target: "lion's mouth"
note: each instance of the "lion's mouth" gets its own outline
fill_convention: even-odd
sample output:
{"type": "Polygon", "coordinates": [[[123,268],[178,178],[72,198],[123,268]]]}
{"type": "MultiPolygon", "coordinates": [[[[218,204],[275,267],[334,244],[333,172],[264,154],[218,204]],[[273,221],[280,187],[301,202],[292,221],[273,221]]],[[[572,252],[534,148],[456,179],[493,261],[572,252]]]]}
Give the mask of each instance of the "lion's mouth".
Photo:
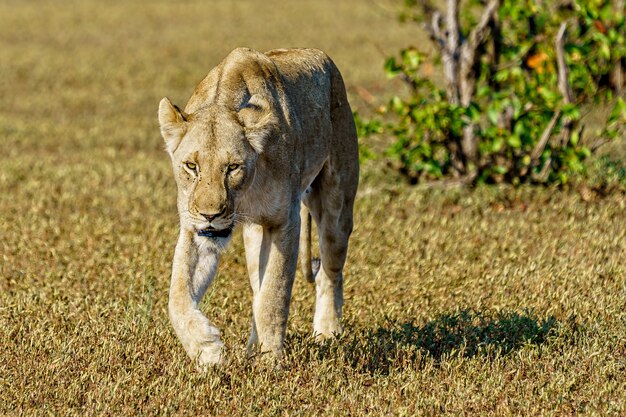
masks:
{"type": "Polygon", "coordinates": [[[232,225],[226,228],[218,230],[210,226],[206,228],[198,230],[197,234],[200,236],[212,238],[228,238],[231,234],[233,229],[232,225]]]}

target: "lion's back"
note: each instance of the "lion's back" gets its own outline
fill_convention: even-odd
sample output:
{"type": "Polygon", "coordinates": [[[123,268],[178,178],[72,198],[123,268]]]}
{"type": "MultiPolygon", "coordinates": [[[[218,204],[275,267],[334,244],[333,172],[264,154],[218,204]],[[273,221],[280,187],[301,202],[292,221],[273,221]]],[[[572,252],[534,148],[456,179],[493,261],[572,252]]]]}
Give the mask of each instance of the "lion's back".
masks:
{"type": "Polygon", "coordinates": [[[316,49],[298,48],[292,49],[278,49],[265,52],[265,55],[275,64],[283,79],[294,82],[303,77],[323,76],[328,75],[332,61],[323,51],[316,49]]]}

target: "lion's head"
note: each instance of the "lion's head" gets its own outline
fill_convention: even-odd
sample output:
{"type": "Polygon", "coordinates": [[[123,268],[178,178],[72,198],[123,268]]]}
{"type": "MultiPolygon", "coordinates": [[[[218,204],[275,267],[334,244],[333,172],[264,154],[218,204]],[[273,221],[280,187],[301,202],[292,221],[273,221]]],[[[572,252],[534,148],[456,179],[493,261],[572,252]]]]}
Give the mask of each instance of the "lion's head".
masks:
{"type": "Polygon", "coordinates": [[[259,155],[263,152],[265,144],[275,122],[270,103],[260,95],[254,95],[242,103],[237,109],[230,109],[222,105],[212,104],[202,108],[191,114],[186,114],[164,97],[160,103],[158,114],[161,132],[171,159],[178,190],[178,207],[181,223],[181,227],[191,229],[197,234],[214,240],[228,239],[237,220],[237,203],[254,180],[259,155]]]}

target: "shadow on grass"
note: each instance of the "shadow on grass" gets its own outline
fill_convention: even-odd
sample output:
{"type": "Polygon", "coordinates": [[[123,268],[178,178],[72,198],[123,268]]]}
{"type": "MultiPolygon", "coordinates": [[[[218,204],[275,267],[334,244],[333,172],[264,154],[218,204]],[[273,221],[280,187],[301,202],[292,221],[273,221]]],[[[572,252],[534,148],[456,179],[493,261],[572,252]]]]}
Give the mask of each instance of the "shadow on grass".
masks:
{"type": "Polygon", "coordinates": [[[537,346],[546,342],[549,337],[557,335],[560,325],[553,316],[541,319],[528,312],[521,313],[513,312],[488,313],[469,310],[460,310],[455,312],[442,314],[421,326],[411,322],[402,323],[390,321],[388,325],[374,329],[352,330],[348,329],[347,336],[319,345],[313,349],[317,354],[317,360],[332,357],[343,359],[347,365],[360,372],[384,374],[395,368],[420,367],[424,360],[431,358],[438,362],[447,358],[484,356],[487,360],[507,354],[525,345],[531,344],[537,346]]]}

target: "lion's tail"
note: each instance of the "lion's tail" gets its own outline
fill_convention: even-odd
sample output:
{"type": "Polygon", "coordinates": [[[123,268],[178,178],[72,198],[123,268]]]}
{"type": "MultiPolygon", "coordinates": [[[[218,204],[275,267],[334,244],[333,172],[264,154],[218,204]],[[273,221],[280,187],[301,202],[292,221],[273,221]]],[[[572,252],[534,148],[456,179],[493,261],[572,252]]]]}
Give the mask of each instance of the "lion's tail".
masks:
{"type": "Polygon", "coordinates": [[[302,271],[307,281],[311,283],[315,282],[315,275],[319,269],[320,263],[319,259],[312,259],[311,254],[311,216],[307,208],[302,203],[300,212],[301,220],[300,242],[299,247],[302,271]]]}

